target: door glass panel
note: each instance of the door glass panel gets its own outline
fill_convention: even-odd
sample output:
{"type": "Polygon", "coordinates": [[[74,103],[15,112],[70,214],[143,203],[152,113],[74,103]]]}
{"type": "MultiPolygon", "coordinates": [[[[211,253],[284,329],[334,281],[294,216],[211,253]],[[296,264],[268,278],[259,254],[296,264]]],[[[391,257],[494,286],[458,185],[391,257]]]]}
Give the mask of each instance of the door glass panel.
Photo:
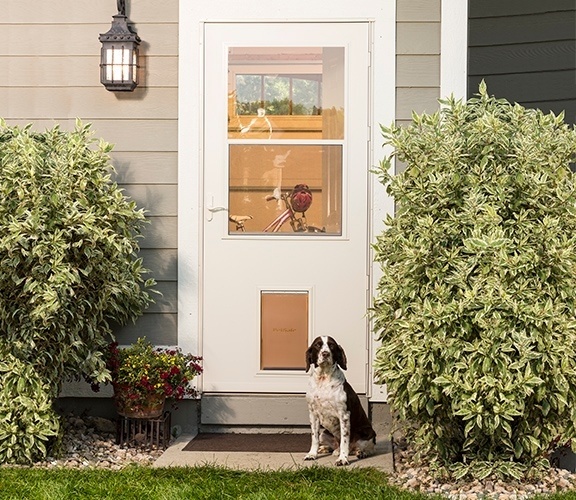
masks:
{"type": "Polygon", "coordinates": [[[324,139],[339,140],[344,138],[344,47],[234,47],[229,49],[228,84],[228,137],[232,139],[324,139]]]}
{"type": "Polygon", "coordinates": [[[229,149],[229,234],[325,234],[342,235],[342,165],[343,149],[342,145],[313,144],[309,145],[275,143],[266,145],[256,144],[230,144],[229,149]]]}

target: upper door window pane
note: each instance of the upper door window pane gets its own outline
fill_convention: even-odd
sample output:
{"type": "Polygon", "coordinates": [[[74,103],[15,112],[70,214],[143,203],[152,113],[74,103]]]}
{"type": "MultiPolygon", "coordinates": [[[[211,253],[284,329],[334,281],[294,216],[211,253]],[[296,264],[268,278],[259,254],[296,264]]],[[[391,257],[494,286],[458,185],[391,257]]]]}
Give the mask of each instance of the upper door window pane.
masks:
{"type": "Polygon", "coordinates": [[[344,138],[344,47],[235,47],[229,49],[228,96],[228,137],[232,139],[317,139],[340,140],[344,138]]]}

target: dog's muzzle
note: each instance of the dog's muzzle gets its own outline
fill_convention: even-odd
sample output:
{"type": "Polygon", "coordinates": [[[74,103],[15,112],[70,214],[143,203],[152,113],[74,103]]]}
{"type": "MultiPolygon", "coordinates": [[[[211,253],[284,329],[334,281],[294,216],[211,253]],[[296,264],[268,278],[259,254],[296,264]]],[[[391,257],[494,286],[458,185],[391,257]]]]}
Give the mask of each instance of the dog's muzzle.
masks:
{"type": "Polygon", "coordinates": [[[319,360],[322,362],[329,361],[331,358],[331,352],[328,350],[323,350],[319,352],[319,360]]]}

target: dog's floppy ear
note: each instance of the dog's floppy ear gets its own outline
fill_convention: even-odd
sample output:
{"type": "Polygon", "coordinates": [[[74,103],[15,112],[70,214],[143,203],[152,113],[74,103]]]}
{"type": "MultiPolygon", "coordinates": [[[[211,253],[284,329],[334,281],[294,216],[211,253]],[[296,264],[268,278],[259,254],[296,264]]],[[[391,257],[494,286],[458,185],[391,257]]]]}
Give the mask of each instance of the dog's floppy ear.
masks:
{"type": "Polygon", "coordinates": [[[334,357],[334,361],[339,365],[341,369],[346,370],[347,370],[347,360],[344,349],[339,345],[337,344],[336,343],[334,357]]]}
{"type": "Polygon", "coordinates": [[[310,368],[312,364],[316,365],[317,363],[317,350],[312,346],[311,346],[307,349],[306,354],[306,371],[307,373],[310,368]]]}

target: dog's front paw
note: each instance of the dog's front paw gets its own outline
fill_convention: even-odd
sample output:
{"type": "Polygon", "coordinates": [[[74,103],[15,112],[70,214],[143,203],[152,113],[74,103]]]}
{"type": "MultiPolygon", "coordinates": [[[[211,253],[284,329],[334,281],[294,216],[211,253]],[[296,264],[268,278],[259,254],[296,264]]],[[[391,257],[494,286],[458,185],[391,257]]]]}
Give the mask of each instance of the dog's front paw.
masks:
{"type": "Polygon", "coordinates": [[[346,456],[343,457],[341,456],[336,462],[336,466],[344,466],[349,465],[349,462],[346,456]]]}
{"type": "Polygon", "coordinates": [[[317,458],[317,454],[313,453],[308,453],[304,458],[305,461],[316,460],[317,458]]]}

